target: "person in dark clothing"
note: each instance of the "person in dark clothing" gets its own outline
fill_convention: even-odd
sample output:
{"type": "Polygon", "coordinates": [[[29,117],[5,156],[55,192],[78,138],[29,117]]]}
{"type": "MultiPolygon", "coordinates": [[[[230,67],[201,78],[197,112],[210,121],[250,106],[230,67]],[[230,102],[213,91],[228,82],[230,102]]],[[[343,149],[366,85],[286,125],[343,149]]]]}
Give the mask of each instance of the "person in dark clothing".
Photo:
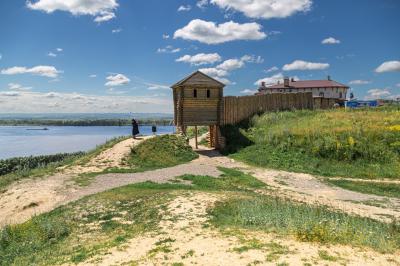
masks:
{"type": "Polygon", "coordinates": [[[157,131],[157,128],[155,124],[153,124],[152,127],[152,131],[153,135],[156,135],[157,131]]]}
{"type": "Polygon", "coordinates": [[[139,129],[137,121],[134,119],[132,119],[132,134],[134,139],[136,139],[136,135],[140,134],[139,133],[139,129]]]}

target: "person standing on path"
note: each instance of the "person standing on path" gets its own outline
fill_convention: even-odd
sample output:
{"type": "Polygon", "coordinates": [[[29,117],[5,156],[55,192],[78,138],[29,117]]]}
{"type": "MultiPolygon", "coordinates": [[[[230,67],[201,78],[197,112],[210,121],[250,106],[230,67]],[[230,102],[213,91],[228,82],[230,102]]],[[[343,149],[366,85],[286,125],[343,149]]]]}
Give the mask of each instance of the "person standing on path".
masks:
{"type": "Polygon", "coordinates": [[[132,119],[132,134],[134,139],[136,139],[136,135],[140,134],[139,133],[139,129],[137,121],[134,119],[132,119]]]}

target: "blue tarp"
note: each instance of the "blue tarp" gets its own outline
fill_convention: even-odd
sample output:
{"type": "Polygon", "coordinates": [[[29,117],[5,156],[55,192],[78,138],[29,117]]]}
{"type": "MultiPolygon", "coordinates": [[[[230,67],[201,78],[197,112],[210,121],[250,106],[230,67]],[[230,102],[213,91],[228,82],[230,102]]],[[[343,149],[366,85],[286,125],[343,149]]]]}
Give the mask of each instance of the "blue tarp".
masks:
{"type": "Polygon", "coordinates": [[[352,101],[348,101],[347,103],[347,107],[353,108],[368,107],[376,107],[378,106],[378,102],[375,100],[367,101],[363,101],[356,100],[352,101]]]}

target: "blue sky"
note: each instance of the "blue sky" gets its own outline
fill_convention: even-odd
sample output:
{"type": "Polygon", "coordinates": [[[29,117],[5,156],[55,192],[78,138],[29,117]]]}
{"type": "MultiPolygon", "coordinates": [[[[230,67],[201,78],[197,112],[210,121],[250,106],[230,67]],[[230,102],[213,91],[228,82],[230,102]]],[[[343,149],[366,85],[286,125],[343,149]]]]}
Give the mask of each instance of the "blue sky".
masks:
{"type": "Polygon", "coordinates": [[[273,83],[285,76],[307,79],[325,79],[328,74],[336,81],[350,85],[358,98],[396,98],[400,93],[400,0],[337,0],[333,1],[311,0],[280,0],[276,5],[273,0],[167,0],[127,1],[129,0],[1,0],[0,5],[0,112],[172,112],[172,99],[170,85],[198,69],[226,83],[225,95],[243,95],[252,93],[261,80],[273,83]]]}

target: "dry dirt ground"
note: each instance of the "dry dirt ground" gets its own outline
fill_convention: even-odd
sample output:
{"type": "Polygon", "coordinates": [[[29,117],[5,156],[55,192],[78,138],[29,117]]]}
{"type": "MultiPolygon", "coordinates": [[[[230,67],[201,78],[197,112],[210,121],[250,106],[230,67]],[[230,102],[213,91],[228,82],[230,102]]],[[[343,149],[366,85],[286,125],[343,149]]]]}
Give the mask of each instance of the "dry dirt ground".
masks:
{"type": "MultiPolygon", "coordinates": [[[[348,212],[387,221],[391,217],[400,218],[400,200],[392,198],[369,195],[350,191],[328,185],[317,177],[311,175],[257,168],[227,158],[212,150],[200,146],[199,158],[191,162],[173,167],[140,173],[98,175],[88,186],[78,186],[73,180],[80,173],[98,172],[110,167],[123,167],[122,160],[129,152],[131,146],[137,144],[140,140],[128,139],[103,152],[84,165],[59,170],[54,176],[32,180],[26,180],[11,185],[6,192],[0,195],[0,225],[25,222],[33,215],[49,211],[60,205],[76,200],[85,196],[128,184],[150,180],[156,182],[167,182],[175,177],[185,174],[206,175],[217,177],[220,173],[217,167],[237,168],[256,177],[276,190],[274,194],[303,202],[322,204],[348,212]]],[[[319,250],[327,250],[329,254],[339,257],[335,262],[323,261],[323,264],[374,265],[400,265],[394,255],[385,255],[366,250],[360,250],[343,246],[332,246],[328,247],[300,242],[290,239],[278,238],[270,234],[245,232],[243,237],[222,235],[219,231],[201,227],[206,221],[205,210],[218,199],[218,195],[196,192],[185,195],[180,195],[169,205],[169,214],[177,218],[179,222],[170,222],[175,219],[164,219],[160,226],[163,234],[141,236],[132,240],[126,245],[108,251],[109,254],[97,258],[96,263],[106,265],[136,262],[145,265],[179,262],[186,264],[213,265],[237,265],[256,264],[258,260],[265,262],[265,257],[273,253],[277,243],[285,248],[285,254],[275,254],[273,263],[286,262],[295,265],[317,261],[319,250]],[[253,237],[265,244],[263,248],[251,250],[241,253],[234,251],[235,247],[243,246],[243,242],[250,241],[253,237]],[[168,235],[176,241],[165,244],[174,252],[167,253],[154,251],[156,242],[168,238],[168,235]]]]}
{"type": "Polygon", "coordinates": [[[207,215],[206,210],[219,200],[226,196],[202,192],[185,192],[169,203],[166,214],[159,225],[158,233],[149,233],[133,239],[121,246],[107,251],[80,265],[175,265],[233,265],[279,265],[303,265],[309,263],[308,265],[399,265],[397,259],[399,254],[385,255],[372,251],[338,245],[325,246],[318,244],[299,242],[293,239],[280,237],[275,235],[262,232],[237,231],[230,233],[228,229],[222,232],[211,227],[205,226],[207,222],[207,215]],[[324,260],[320,257],[319,252],[324,252],[332,257],[330,261],[324,260]],[[249,247],[256,242],[253,248],[242,248],[249,247]]]}

